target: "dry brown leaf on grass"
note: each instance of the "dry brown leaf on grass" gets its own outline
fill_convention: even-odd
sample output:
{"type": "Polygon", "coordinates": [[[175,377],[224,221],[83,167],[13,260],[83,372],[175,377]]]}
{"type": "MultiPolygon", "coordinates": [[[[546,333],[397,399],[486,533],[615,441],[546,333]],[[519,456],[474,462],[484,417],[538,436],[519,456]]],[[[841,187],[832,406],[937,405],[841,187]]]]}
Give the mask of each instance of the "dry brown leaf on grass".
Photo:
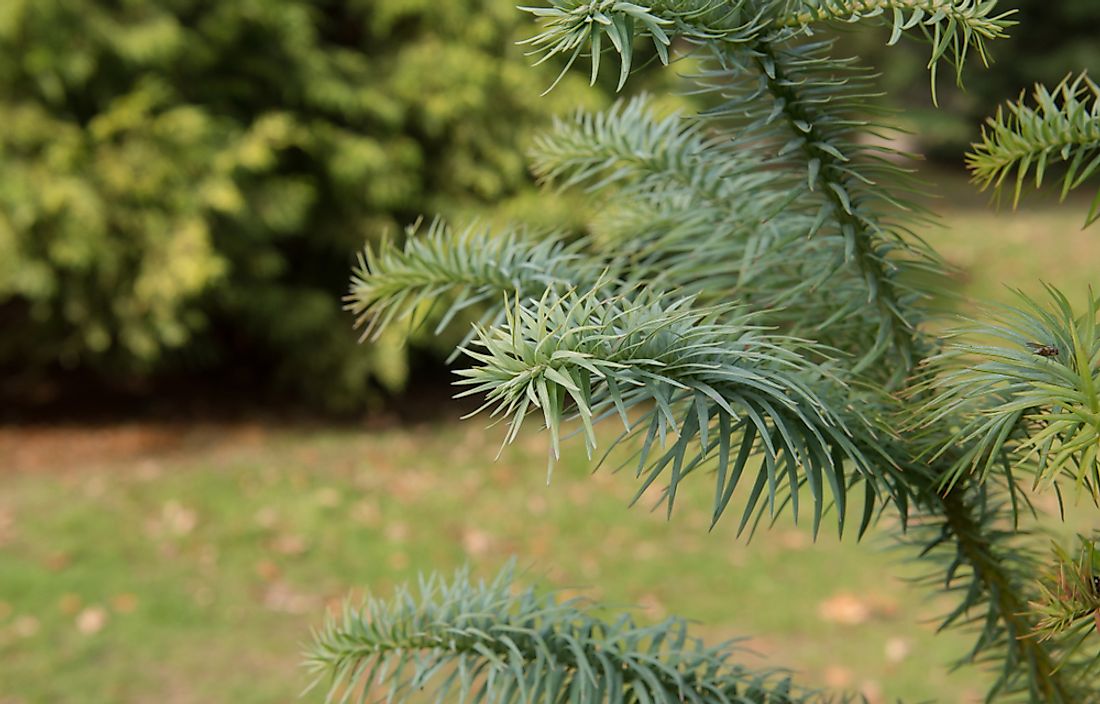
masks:
{"type": "Polygon", "coordinates": [[[849,593],[839,593],[820,603],[818,611],[819,615],[823,620],[844,625],[859,625],[869,620],[872,614],[872,610],[867,602],[849,593]]]}
{"type": "Polygon", "coordinates": [[[99,632],[106,626],[109,619],[107,611],[101,606],[95,605],[86,608],[79,613],[75,620],[75,624],[78,631],[85,635],[92,635],[99,632]]]}

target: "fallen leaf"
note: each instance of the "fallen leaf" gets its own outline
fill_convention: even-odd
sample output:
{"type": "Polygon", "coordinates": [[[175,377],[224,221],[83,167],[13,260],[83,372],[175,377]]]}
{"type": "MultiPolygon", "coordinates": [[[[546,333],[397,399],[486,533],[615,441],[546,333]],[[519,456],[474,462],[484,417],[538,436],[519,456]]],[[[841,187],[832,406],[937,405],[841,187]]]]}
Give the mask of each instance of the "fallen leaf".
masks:
{"type": "Polygon", "coordinates": [[[259,509],[255,514],[254,519],[257,525],[261,528],[270,530],[277,524],[278,518],[278,513],[275,508],[269,506],[259,509]]]}
{"type": "Polygon", "coordinates": [[[333,508],[339,505],[341,498],[341,494],[339,490],[333,487],[324,487],[317,490],[315,497],[318,505],[325,508],[333,508]]]}
{"type": "Polygon", "coordinates": [[[214,602],[214,591],[208,585],[200,584],[192,589],[192,598],[197,606],[205,608],[211,606],[214,602]]]}
{"type": "Polygon", "coordinates": [[[316,610],[320,602],[319,598],[305,593],[297,591],[284,582],[276,581],[271,584],[264,593],[263,602],[265,607],[273,611],[291,614],[303,614],[316,610]]]}
{"type": "Polygon", "coordinates": [[[409,532],[407,524],[400,522],[392,522],[387,524],[384,530],[385,537],[392,542],[399,543],[403,542],[407,539],[409,532]]]}
{"type": "Polygon", "coordinates": [[[847,625],[858,625],[867,621],[871,614],[870,608],[864,601],[849,593],[840,593],[822,602],[819,606],[818,612],[820,617],[825,621],[847,625]]]}
{"type": "Polygon", "coordinates": [[[161,518],[163,526],[171,533],[178,536],[183,536],[191,533],[197,524],[197,516],[196,512],[185,507],[177,501],[171,499],[163,506],[161,518]]]}
{"type": "Polygon", "coordinates": [[[212,544],[208,544],[202,546],[199,550],[197,558],[197,564],[205,570],[214,570],[217,566],[219,554],[217,546],[212,544]]]}
{"type": "Polygon", "coordinates": [[[435,481],[428,472],[405,471],[388,487],[388,496],[401,504],[410,503],[425,495],[436,487],[435,481]]]}
{"type": "Polygon", "coordinates": [[[271,548],[282,555],[293,556],[303,555],[308,549],[307,541],[303,536],[295,534],[283,534],[276,537],[271,544],[271,548]]]}
{"type": "Polygon", "coordinates": [[[646,617],[655,621],[663,619],[667,614],[667,609],[663,603],[655,593],[645,593],[637,601],[638,606],[645,612],[646,617]]]}
{"type": "MultiPolygon", "coordinates": [[[[581,507],[587,506],[591,500],[591,488],[579,484],[567,486],[565,493],[569,500],[574,506],[581,507]]],[[[653,497],[648,489],[644,494],[647,501],[653,497]]],[[[663,496],[663,488],[653,495],[658,497],[663,496]]],[[[650,485],[651,489],[656,486],[656,483],[650,485]]]]}
{"type": "Polygon", "coordinates": [[[824,672],[824,680],[826,685],[831,688],[836,689],[846,688],[851,684],[853,677],[851,670],[842,666],[836,665],[828,665],[824,672]]]}
{"type": "Polygon", "coordinates": [[[810,543],[808,536],[803,531],[795,530],[784,530],[779,535],[779,540],[783,547],[790,550],[799,550],[808,547],[810,543]]]}
{"type": "Polygon", "coordinates": [[[873,615],[877,618],[895,618],[899,613],[901,607],[896,597],[888,595],[884,593],[876,592],[865,595],[866,599],[873,615]]]}
{"type": "Polygon", "coordinates": [[[101,476],[93,476],[85,482],[84,487],[85,494],[88,498],[97,499],[105,495],[107,491],[107,485],[105,479],[101,476]]]}
{"type": "Polygon", "coordinates": [[[529,515],[538,516],[545,514],[548,507],[548,502],[546,498],[543,494],[534,494],[527,500],[527,511],[529,515]]]}
{"type": "Polygon", "coordinates": [[[266,581],[272,581],[280,577],[281,571],[277,564],[270,560],[261,560],[256,564],[255,569],[257,575],[266,581]]]}
{"type": "Polygon", "coordinates": [[[94,634],[103,629],[106,624],[108,619],[108,615],[106,610],[99,606],[92,606],[85,609],[78,614],[75,623],[78,631],[86,635],[94,634]]]}
{"type": "Polygon", "coordinates": [[[911,647],[909,643],[906,639],[899,637],[894,637],[887,640],[885,647],[885,655],[887,660],[892,663],[899,663],[905,659],[911,652],[911,647]]]}
{"type": "Polygon", "coordinates": [[[364,499],[355,503],[351,508],[349,512],[349,517],[355,522],[362,525],[370,527],[376,526],[380,519],[380,511],[376,502],[368,499],[364,499]]]}
{"type": "Polygon", "coordinates": [[[0,507],[0,546],[10,543],[14,539],[16,532],[15,528],[16,524],[15,517],[11,511],[4,508],[0,507]]]}
{"type": "Polygon", "coordinates": [[[867,680],[860,685],[860,693],[865,699],[868,704],[879,704],[883,701],[883,697],[881,685],[877,681],[871,680],[867,680]]]}
{"type": "Polygon", "coordinates": [[[15,619],[12,629],[16,636],[24,638],[28,638],[33,636],[39,631],[40,625],[37,619],[32,616],[24,615],[15,619]]]}
{"type": "Polygon", "coordinates": [[[59,610],[64,614],[70,616],[74,615],[80,611],[83,602],[80,596],[75,593],[66,593],[59,599],[58,606],[59,610]]]}
{"type": "Polygon", "coordinates": [[[467,554],[473,556],[480,556],[485,554],[492,548],[493,539],[491,535],[485,532],[475,528],[469,528],[464,531],[462,537],[462,544],[467,554]]]}
{"type": "Polygon", "coordinates": [[[163,473],[163,467],[160,462],[153,459],[146,459],[138,463],[136,474],[138,478],[144,481],[151,481],[160,477],[163,473]]]}
{"type": "Polygon", "coordinates": [[[138,600],[137,596],[131,593],[120,593],[111,598],[111,605],[114,611],[123,614],[128,614],[133,612],[137,609],[138,600]]]}
{"type": "Polygon", "coordinates": [[[46,557],[44,562],[46,567],[53,572],[59,572],[68,567],[71,562],[71,554],[63,552],[56,552],[46,557]]]}

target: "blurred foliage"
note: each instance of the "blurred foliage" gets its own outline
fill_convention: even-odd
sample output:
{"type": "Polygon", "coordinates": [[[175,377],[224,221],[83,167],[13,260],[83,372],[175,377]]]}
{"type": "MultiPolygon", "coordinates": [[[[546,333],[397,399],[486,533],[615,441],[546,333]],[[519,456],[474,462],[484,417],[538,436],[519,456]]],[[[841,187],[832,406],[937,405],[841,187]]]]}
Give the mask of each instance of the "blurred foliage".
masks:
{"type": "Polygon", "coordinates": [[[1094,78],[1100,76],[1100,43],[1095,30],[1100,23],[1100,2],[1093,0],[1002,0],[997,9],[1016,9],[1013,20],[1019,23],[1009,31],[1009,37],[998,41],[991,51],[993,61],[987,70],[976,57],[971,57],[974,64],[966,71],[964,88],[955,87],[953,72],[945,71],[939,78],[938,93],[941,109],[935,109],[931,100],[927,76],[927,46],[914,40],[891,48],[885,47],[887,36],[880,32],[853,31],[844,35],[841,40],[848,51],[861,57],[867,64],[882,67],[882,83],[894,106],[904,110],[904,120],[915,133],[921,149],[931,157],[955,165],[961,165],[963,155],[970,143],[979,139],[982,123],[1005,101],[1019,98],[1022,92],[1030,93],[1036,83],[1054,86],[1071,73],[1078,74],[1083,68],[1094,78]]]}
{"type": "Polygon", "coordinates": [[[550,97],[539,97],[561,66],[542,65],[534,78],[516,42],[528,26],[512,0],[93,0],[5,0],[0,3],[0,290],[0,369],[39,380],[66,368],[89,372],[100,380],[239,372],[261,385],[340,410],[363,404],[372,381],[395,388],[407,377],[406,351],[395,337],[357,348],[350,317],[340,311],[348,266],[364,240],[398,232],[420,212],[475,212],[480,204],[512,198],[521,205],[528,178],[521,147],[528,130],[568,107],[599,107],[614,90],[614,76],[593,90],[573,75],[550,97]]]}

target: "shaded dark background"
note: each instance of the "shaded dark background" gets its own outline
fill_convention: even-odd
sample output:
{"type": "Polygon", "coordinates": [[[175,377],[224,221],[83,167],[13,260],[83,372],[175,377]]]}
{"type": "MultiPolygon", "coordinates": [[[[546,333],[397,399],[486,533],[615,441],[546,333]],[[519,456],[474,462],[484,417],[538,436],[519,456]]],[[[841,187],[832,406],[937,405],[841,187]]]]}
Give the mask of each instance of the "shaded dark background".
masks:
{"type": "MultiPolygon", "coordinates": [[[[7,1],[0,8],[0,396],[7,419],[77,415],[172,413],[212,414],[260,409],[349,415],[386,406],[417,414],[432,404],[420,398],[423,388],[445,389],[441,345],[389,335],[375,345],[359,346],[341,302],[355,254],[365,242],[400,233],[422,213],[470,217],[498,206],[514,217],[579,228],[577,209],[533,199],[522,145],[550,117],[578,106],[596,107],[614,100],[613,71],[592,88],[577,71],[547,97],[539,97],[559,67],[532,67],[515,42],[532,33],[532,21],[508,0],[313,0],[134,0],[7,1]]],[[[937,163],[957,169],[983,118],[1037,80],[1050,84],[1084,68],[1100,75],[1100,4],[1094,0],[1016,0],[1020,25],[1009,40],[993,42],[993,67],[968,66],[965,91],[943,76],[940,110],[932,109],[925,65],[928,47],[916,41],[886,49],[884,31],[863,30],[841,34],[842,45],[882,69],[882,85],[921,152],[937,163]]],[[[674,78],[651,62],[632,90],[674,78]]]]}

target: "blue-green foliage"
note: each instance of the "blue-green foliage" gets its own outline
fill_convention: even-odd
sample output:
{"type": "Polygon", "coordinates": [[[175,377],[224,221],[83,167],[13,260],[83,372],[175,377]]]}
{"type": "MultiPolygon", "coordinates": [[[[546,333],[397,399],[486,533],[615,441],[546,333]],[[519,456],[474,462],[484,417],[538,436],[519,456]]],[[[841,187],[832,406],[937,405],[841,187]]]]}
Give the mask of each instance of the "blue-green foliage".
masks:
{"type": "Polygon", "coordinates": [[[606,702],[787,704],[845,702],[849,699],[829,699],[794,685],[787,672],[774,670],[753,671],[734,662],[734,656],[743,654],[736,640],[710,647],[690,634],[687,622],[673,618],[652,626],[640,625],[628,614],[604,620],[593,605],[515,588],[513,566],[507,566],[491,583],[472,581],[468,570],[459,570],[451,581],[434,576],[421,579],[418,591],[404,586],[390,602],[370,597],[361,607],[347,602],[341,616],[330,618],[308,653],[307,667],[316,674],[315,684],[331,685],[326,702],[412,701],[535,702],[606,702]],[[389,675],[387,686],[375,686],[376,679],[389,675]]]}
{"type": "MultiPolygon", "coordinates": [[[[646,488],[661,479],[669,511],[686,477],[711,474],[715,485],[714,522],[733,510],[741,513],[740,529],[772,521],[810,499],[814,526],[835,509],[838,529],[861,512],[860,531],[883,526],[933,564],[925,581],[956,600],[941,627],[969,627],[977,637],[962,662],[991,670],[989,701],[1096,702],[1095,675],[1100,659],[1080,647],[1093,607],[1092,542],[1080,563],[1057,559],[1067,574],[1065,603],[1034,601],[1041,561],[1018,526],[1032,506],[1016,479],[1031,472],[1056,494],[1068,479],[1096,497],[1099,346],[1094,295],[1081,315],[1052,287],[1052,306],[1028,300],[950,344],[932,334],[944,266],[911,229],[930,215],[908,195],[917,190],[901,154],[862,138],[890,130],[874,104],[875,80],[856,60],[834,55],[835,42],[806,39],[826,27],[857,22],[930,42],[929,66],[960,65],[1013,28],[1011,16],[999,0],[656,0],[644,6],[622,0],[550,0],[546,7],[526,8],[537,17],[536,53],[573,63],[617,62],[628,79],[636,45],[672,60],[683,47],[696,47],[692,89],[718,104],[687,120],[662,117],[637,100],[561,122],[534,143],[534,169],[549,185],[580,186],[600,207],[587,238],[550,247],[507,227],[494,249],[476,229],[453,235],[437,223],[418,244],[367,250],[348,297],[368,331],[439,308],[446,315],[498,295],[458,351],[466,365],[456,371],[468,394],[485,396],[481,411],[504,422],[509,443],[530,414],[547,427],[552,459],[573,428],[594,457],[599,443],[611,458],[621,448],[646,488]],[[618,418],[624,432],[606,440],[593,429],[600,420],[618,418]],[[567,255],[590,252],[582,267],[567,255]],[[851,510],[861,487],[863,512],[851,510]]],[[[428,592],[419,603],[402,595],[403,620],[373,606],[320,635],[311,663],[333,680],[331,696],[372,694],[368,684],[418,685],[447,658],[473,701],[670,702],[654,691],[605,696],[599,685],[551,689],[547,698],[531,685],[572,677],[512,653],[510,680],[498,679],[507,636],[466,641],[466,624],[452,627],[428,592]]],[[[1034,174],[1065,160],[1068,188],[1094,169],[1094,119],[1073,88],[1060,104],[1041,91],[1039,112],[1015,105],[970,161],[977,175],[1034,174]]],[[[674,695],[671,701],[731,701],[709,685],[674,695]]],[[[504,604],[484,609],[498,617],[511,611],[504,604]]]]}

